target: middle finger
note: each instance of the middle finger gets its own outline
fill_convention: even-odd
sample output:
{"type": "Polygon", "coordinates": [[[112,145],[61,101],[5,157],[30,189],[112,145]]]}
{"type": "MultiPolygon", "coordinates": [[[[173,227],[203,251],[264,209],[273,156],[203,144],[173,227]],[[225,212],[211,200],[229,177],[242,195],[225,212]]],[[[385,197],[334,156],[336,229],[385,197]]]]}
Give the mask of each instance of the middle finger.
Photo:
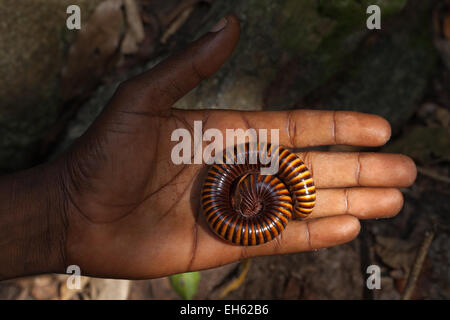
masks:
{"type": "Polygon", "coordinates": [[[317,188],[337,188],[362,186],[367,187],[405,187],[409,186],[414,182],[416,175],[416,167],[413,161],[409,157],[399,154],[362,153],[326,152],[305,152],[297,154],[304,162],[312,174],[315,184],[317,188]]]}

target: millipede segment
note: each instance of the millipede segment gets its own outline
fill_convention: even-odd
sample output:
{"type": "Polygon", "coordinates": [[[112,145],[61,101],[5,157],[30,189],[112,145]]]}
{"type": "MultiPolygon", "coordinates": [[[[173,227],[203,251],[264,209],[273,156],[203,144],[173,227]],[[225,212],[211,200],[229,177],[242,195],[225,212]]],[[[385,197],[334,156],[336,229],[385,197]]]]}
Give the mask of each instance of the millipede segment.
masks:
{"type": "Polygon", "coordinates": [[[274,148],[270,145],[258,146],[257,151],[264,151],[270,157],[278,155],[278,172],[273,175],[261,175],[261,168],[270,166],[270,164],[262,164],[259,157],[253,158],[254,152],[249,150],[249,144],[235,147],[233,155],[227,154],[223,158],[223,163],[211,165],[203,186],[201,199],[203,212],[210,227],[218,236],[232,243],[245,246],[262,244],[272,240],[280,235],[294,215],[300,218],[305,218],[312,212],[316,199],[314,183],[310,172],[301,159],[288,150],[282,147],[274,148]],[[244,163],[239,164],[236,160],[240,158],[244,163]],[[252,164],[249,158],[252,153],[252,164]],[[234,164],[229,164],[226,160],[234,164]]]}

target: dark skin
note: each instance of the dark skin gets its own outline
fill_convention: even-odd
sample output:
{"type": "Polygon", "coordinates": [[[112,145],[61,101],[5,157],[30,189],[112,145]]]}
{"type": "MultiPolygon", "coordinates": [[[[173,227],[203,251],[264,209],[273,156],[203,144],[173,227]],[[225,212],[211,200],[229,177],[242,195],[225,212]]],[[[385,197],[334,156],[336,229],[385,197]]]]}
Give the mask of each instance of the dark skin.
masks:
{"type": "Polygon", "coordinates": [[[64,154],[56,160],[26,171],[3,177],[0,182],[0,279],[52,272],[64,272],[68,265],[77,264],[85,275],[119,278],[153,278],[178,273],[215,267],[249,257],[306,251],[338,245],[355,239],[360,229],[359,219],[385,218],[395,216],[403,206],[403,197],[397,188],[410,186],[416,178],[416,169],[412,160],[405,156],[392,154],[311,152],[299,154],[313,173],[317,189],[317,204],[310,218],[302,221],[291,221],[281,236],[275,240],[260,246],[242,247],[225,242],[210,231],[201,214],[199,198],[206,165],[174,165],[170,158],[172,147],[177,143],[169,141],[172,131],[177,128],[192,130],[194,120],[203,120],[203,129],[274,128],[280,129],[280,144],[292,148],[326,145],[381,146],[390,138],[390,127],[387,121],[375,115],[346,112],[299,110],[286,112],[188,111],[171,109],[174,103],[220,67],[232,53],[239,36],[239,22],[231,15],[226,17],[226,24],[220,31],[208,33],[183,51],[173,56],[149,71],[122,84],[91,128],[64,154]]]}

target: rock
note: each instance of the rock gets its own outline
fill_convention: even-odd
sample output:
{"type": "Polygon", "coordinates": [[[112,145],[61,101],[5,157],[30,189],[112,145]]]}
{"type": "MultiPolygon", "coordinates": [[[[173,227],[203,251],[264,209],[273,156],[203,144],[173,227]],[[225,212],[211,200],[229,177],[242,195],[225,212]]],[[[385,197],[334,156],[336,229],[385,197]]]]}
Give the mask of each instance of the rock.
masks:
{"type": "MultiPolygon", "coordinates": [[[[211,24],[229,10],[236,13],[241,21],[241,39],[233,56],[214,77],[206,81],[178,103],[177,107],[186,109],[199,108],[225,108],[255,110],[262,109],[263,105],[268,109],[282,109],[293,108],[298,100],[313,89],[322,84],[342,68],[342,59],[354,51],[367,32],[365,28],[366,6],[358,1],[331,2],[327,1],[292,0],[284,1],[253,0],[251,1],[218,1],[214,3],[208,18],[211,24]]],[[[406,0],[378,1],[388,17],[393,15],[404,7],[406,0]]],[[[210,26],[208,23],[197,36],[207,31],[210,26]]]]}
{"type": "Polygon", "coordinates": [[[197,37],[208,31],[213,24],[228,12],[234,12],[241,22],[241,36],[240,41],[232,57],[219,71],[215,76],[204,82],[195,90],[176,104],[176,107],[185,109],[222,108],[252,110],[259,110],[263,108],[265,90],[276,77],[278,72],[284,61],[288,60],[299,52],[309,53],[320,44],[321,40],[333,30],[334,21],[319,14],[317,6],[315,2],[307,0],[293,1],[295,0],[283,1],[258,0],[242,1],[231,0],[233,1],[216,1],[213,5],[208,17],[208,24],[198,32],[197,37]]]}
{"type": "Polygon", "coordinates": [[[0,172],[30,166],[34,162],[38,147],[37,143],[42,138],[45,131],[57,119],[62,107],[60,93],[60,75],[68,45],[73,39],[75,32],[66,29],[66,8],[71,4],[76,4],[80,6],[82,13],[82,21],[88,18],[89,12],[102,0],[44,0],[26,1],[2,0],[0,4],[0,142],[0,172]]]}
{"type": "Polygon", "coordinates": [[[391,21],[381,33],[374,33],[363,42],[362,48],[355,53],[352,59],[336,77],[305,97],[300,104],[318,106],[329,109],[344,109],[378,114],[388,119],[393,127],[393,131],[397,132],[419,107],[430,79],[437,66],[437,55],[433,42],[433,35],[430,23],[434,1],[425,1],[410,0],[404,12],[391,21]]]}

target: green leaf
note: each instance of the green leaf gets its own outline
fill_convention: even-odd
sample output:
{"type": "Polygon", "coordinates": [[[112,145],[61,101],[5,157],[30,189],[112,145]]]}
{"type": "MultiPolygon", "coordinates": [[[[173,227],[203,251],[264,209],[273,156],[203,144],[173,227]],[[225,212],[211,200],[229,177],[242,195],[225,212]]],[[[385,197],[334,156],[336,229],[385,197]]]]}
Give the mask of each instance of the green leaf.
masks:
{"type": "Polygon", "coordinates": [[[183,273],[170,276],[170,282],[173,288],[183,299],[190,300],[194,297],[197,292],[199,282],[202,275],[198,272],[191,272],[187,273],[183,273]]]}

